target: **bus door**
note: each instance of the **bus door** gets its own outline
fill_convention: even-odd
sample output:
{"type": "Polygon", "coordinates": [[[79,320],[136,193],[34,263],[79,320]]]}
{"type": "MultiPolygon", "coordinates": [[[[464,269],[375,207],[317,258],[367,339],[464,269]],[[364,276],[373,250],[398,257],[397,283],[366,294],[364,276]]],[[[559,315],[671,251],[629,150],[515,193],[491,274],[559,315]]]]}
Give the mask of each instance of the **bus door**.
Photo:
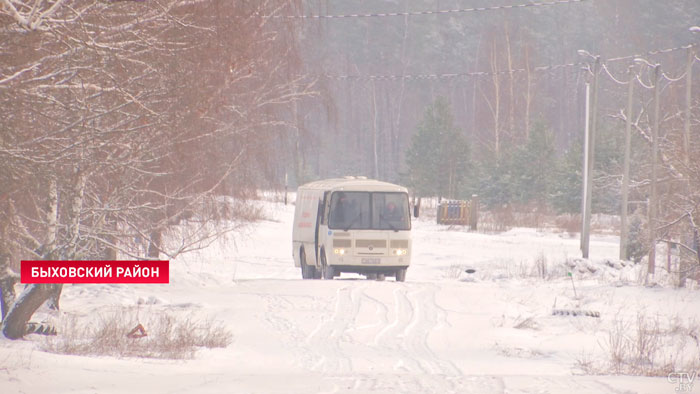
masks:
{"type": "Polygon", "coordinates": [[[325,219],[324,215],[326,210],[325,209],[327,198],[330,192],[325,192],[323,198],[324,199],[319,199],[317,209],[317,214],[315,228],[315,235],[314,239],[315,247],[315,254],[316,262],[318,266],[320,249],[319,242],[319,237],[320,225],[325,223],[325,219]]]}

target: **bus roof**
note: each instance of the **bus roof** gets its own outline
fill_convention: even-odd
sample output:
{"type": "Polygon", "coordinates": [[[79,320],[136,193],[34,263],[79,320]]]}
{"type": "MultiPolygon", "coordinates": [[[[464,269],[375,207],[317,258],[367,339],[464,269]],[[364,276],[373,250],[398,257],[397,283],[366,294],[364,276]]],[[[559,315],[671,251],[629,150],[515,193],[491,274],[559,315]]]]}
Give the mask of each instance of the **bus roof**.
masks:
{"type": "Polygon", "coordinates": [[[402,186],[363,177],[344,177],[342,178],[335,178],[316,181],[302,185],[297,189],[305,189],[331,191],[339,190],[352,191],[378,191],[401,192],[407,192],[406,188],[402,186]]]}

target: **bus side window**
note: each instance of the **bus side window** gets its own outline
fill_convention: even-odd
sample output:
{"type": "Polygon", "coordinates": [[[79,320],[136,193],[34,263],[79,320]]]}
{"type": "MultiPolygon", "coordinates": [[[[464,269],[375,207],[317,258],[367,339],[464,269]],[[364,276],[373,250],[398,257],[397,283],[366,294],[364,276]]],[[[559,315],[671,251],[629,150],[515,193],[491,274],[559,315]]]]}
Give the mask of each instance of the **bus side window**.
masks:
{"type": "Polygon", "coordinates": [[[320,198],[317,203],[317,208],[316,206],[317,212],[317,223],[318,225],[323,224],[324,220],[324,213],[323,202],[320,198]]]}

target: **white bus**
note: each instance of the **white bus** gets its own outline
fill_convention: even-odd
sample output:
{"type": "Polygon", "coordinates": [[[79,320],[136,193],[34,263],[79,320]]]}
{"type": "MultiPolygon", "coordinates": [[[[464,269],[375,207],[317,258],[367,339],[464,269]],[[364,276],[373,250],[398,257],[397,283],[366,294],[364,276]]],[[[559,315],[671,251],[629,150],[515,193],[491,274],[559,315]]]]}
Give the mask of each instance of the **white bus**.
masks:
{"type": "Polygon", "coordinates": [[[408,193],[405,187],[362,177],[347,177],[312,182],[299,187],[297,192],[293,232],[293,254],[295,266],[301,268],[303,279],[331,279],[345,272],[359,273],[370,279],[382,280],[387,276],[393,276],[398,281],[404,281],[411,256],[411,225],[408,193]]]}

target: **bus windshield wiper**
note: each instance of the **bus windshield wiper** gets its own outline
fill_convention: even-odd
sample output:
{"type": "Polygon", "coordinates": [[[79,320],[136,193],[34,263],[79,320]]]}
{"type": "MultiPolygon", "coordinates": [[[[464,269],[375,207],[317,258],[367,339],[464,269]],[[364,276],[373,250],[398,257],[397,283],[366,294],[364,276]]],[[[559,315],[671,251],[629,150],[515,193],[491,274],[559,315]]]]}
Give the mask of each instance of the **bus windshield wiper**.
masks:
{"type": "Polygon", "coordinates": [[[357,220],[361,218],[362,214],[360,212],[348,225],[346,229],[343,231],[347,232],[357,221],[357,220]]]}
{"type": "Polygon", "coordinates": [[[393,225],[392,225],[390,221],[386,219],[383,215],[380,215],[380,220],[388,225],[394,232],[398,232],[399,230],[393,225]]]}

